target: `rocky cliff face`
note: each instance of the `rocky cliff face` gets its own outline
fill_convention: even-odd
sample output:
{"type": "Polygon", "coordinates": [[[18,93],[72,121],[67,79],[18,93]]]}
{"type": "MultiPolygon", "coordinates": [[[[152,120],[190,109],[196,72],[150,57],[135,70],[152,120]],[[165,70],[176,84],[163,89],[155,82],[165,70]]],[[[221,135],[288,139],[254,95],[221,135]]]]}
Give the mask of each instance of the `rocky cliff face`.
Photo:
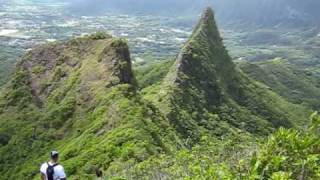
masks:
{"type": "Polygon", "coordinates": [[[99,36],[97,35],[93,35],[89,37],[80,38],[65,42],[46,45],[38,47],[27,53],[22,59],[17,68],[21,71],[25,73],[28,78],[29,86],[34,96],[40,100],[44,101],[48,97],[56,90],[65,84],[76,72],[79,76],[77,80],[82,89],[94,89],[95,84],[101,84],[102,87],[109,87],[120,84],[134,84],[134,79],[131,67],[130,53],[127,44],[122,40],[118,40],[111,37],[103,36],[99,38],[93,36],[99,36]]]}

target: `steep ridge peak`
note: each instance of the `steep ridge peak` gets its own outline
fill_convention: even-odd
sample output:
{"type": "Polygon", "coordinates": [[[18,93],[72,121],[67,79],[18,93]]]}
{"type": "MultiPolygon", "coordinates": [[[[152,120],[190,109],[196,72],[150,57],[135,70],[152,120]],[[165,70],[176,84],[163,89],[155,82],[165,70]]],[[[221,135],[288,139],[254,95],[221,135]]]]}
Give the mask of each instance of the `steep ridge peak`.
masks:
{"type": "MultiPolygon", "coordinates": [[[[288,127],[293,126],[288,117],[283,113],[278,111],[277,108],[282,108],[284,112],[288,111],[287,106],[282,106],[286,102],[276,94],[274,94],[248,77],[236,68],[224,45],[215,21],[213,12],[211,8],[207,8],[204,12],[192,35],[183,47],[170,71],[165,79],[157,101],[155,103],[159,105],[159,109],[166,115],[176,129],[184,138],[193,137],[197,138],[206,131],[218,135],[225,134],[239,128],[249,132],[265,134],[271,131],[272,128],[282,126],[288,127]],[[271,107],[268,102],[275,101],[278,107],[271,107]],[[273,117],[269,114],[275,114],[273,117]]],[[[289,108],[301,108],[292,104],[287,103],[289,108]]]]}
{"type": "Polygon", "coordinates": [[[234,71],[234,65],[224,45],[214,18],[214,12],[209,6],[204,12],[187,43],[184,46],[179,55],[177,59],[177,65],[179,70],[184,71],[184,67],[187,68],[187,64],[191,64],[192,63],[192,67],[198,66],[200,68],[201,66],[210,71],[202,75],[209,75],[213,75],[217,78],[223,78],[224,82],[227,82],[235,76],[234,71]],[[192,62],[198,63],[193,65],[192,62]]]}
{"type": "MultiPolygon", "coordinates": [[[[225,102],[231,91],[237,92],[238,87],[237,82],[238,75],[235,70],[235,66],[224,46],[214,18],[214,14],[212,8],[207,8],[204,12],[202,16],[189,39],[183,47],[170,71],[164,81],[164,90],[160,92],[160,104],[167,104],[166,106],[162,105],[160,109],[166,114],[173,123],[177,130],[184,136],[190,136],[197,137],[199,133],[197,129],[201,121],[210,122],[212,117],[214,117],[213,112],[217,112],[219,107],[225,102]]],[[[210,127],[212,130],[219,127],[210,127]]],[[[203,125],[208,127],[210,123],[203,125]]]]}
{"type": "Polygon", "coordinates": [[[207,7],[204,11],[198,23],[198,24],[194,30],[194,33],[200,30],[204,30],[205,31],[209,30],[211,25],[215,26],[215,22],[214,13],[213,9],[211,7],[207,7]]]}
{"type": "Polygon", "coordinates": [[[173,141],[175,132],[171,130],[165,118],[150,104],[142,100],[136,93],[135,79],[132,72],[128,46],[125,40],[105,36],[100,34],[74,39],[69,41],[53,43],[42,45],[30,51],[25,55],[17,66],[16,71],[7,87],[0,92],[0,136],[9,134],[4,141],[0,138],[0,151],[5,153],[0,158],[0,179],[33,179],[38,168],[37,163],[45,161],[47,152],[53,149],[57,149],[61,152],[66,170],[70,176],[77,174],[93,174],[94,169],[84,172],[83,168],[89,164],[93,167],[103,165],[106,171],[109,167],[111,171],[120,164],[126,164],[130,162],[140,162],[153,155],[170,150],[167,145],[173,141]],[[21,152],[14,156],[9,154],[15,150],[21,152]],[[24,167],[29,167],[26,171],[24,167]]]}
{"type": "Polygon", "coordinates": [[[195,88],[204,93],[207,94],[206,101],[210,104],[219,104],[223,98],[222,92],[224,88],[227,92],[236,77],[235,66],[223,44],[219,31],[215,22],[213,11],[209,6],[204,12],[200,20],[189,39],[182,49],[178,56],[174,66],[167,78],[167,82],[170,82],[173,86],[177,85],[185,89],[189,88],[193,89],[195,88]]]}
{"type": "Polygon", "coordinates": [[[58,91],[72,90],[71,86],[81,93],[89,92],[92,97],[103,91],[107,88],[120,84],[130,84],[134,86],[135,82],[132,70],[129,49],[127,44],[124,40],[112,37],[103,33],[98,33],[89,36],[73,39],[68,41],[43,45],[35,48],[27,53],[17,65],[17,73],[23,73],[25,81],[24,85],[29,88],[37,104],[42,104],[49,97],[53,95],[58,91]],[[65,87],[69,85],[71,87],[65,87]]]}

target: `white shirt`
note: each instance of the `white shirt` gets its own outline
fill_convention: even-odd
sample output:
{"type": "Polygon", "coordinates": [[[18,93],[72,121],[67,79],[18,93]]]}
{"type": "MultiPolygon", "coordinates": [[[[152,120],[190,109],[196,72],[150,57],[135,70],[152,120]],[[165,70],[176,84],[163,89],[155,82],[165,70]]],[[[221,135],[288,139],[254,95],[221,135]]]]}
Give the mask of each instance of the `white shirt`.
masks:
{"type": "MultiPolygon", "coordinates": [[[[63,166],[59,164],[60,165],[56,165],[54,168],[54,174],[53,176],[54,180],[60,180],[62,178],[66,178],[66,174],[65,174],[63,166]]],[[[53,163],[49,162],[47,163],[47,162],[46,162],[42,164],[40,170],[40,172],[46,176],[46,180],[47,179],[47,175],[46,173],[48,166],[48,164],[49,163],[50,166],[54,165],[53,163]]]]}

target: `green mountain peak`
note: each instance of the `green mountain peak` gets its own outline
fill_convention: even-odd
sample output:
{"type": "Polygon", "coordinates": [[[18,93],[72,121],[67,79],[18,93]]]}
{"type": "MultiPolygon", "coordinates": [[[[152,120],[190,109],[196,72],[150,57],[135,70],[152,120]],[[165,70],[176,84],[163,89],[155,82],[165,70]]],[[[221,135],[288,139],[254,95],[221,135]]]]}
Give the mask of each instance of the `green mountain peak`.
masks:
{"type": "MultiPolygon", "coordinates": [[[[217,26],[216,28],[214,13],[211,7],[207,7],[203,13],[197,25],[194,30],[194,34],[195,33],[198,31],[205,31],[207,33],[211,33],[208,31],[211,31],[215,29],[217,30],[217,26]]],[[[220,37],[218,32],[214,34],[217,35],[220,37]]]]}
{"type": "Polygon", "coordinates": [[[181,51],[177,59],[176,65],[177,67],[176,78],[183,81],[184,75],[189,75],[191,78],[196,79],[203,84],[205,84],[204,81],[212,81],[227,83],[233,78],[234,74],[234,65],[228,53],[223,44],[217,25],[216,25],[213,12],[211,8],[207,8],[203,14],[198,24],[194,30],[193,33],[181,51]],[[210,80],[207,78],[210,77],[210,80]]]}
{"type": "Polygon", "coordinates": [[[161,99],[167,106],[161,105],[161,109],[168,115],[169,119],[174,119],[174,126],[185,136],[190,136],[188,131],[193,133],[197,131],[197,127],[203,126],[214,131],[218,126],[214,126],[210,123],[216,123],[218,109],[226,99],[231,89],[238,89],[237,84],[233,82],[238,76],[235,70],[235,66],[232,61],[227,51],[224,46],[215,21],[213,12],[211,8],[207,8],[204,12],[198,24],[195,28],[190,38],[183,47],[170,71],[165,79],[163,86],[167,88],[160,93],[161,99]],[[182,112],[187,114],[179,114],[182,112]]]}
{"type": "Polygon", "coordinates": [[[5,125],[0,127],[0,151],[12,152],[18,149],[22,150],[14,156],[5,153],[0,157],[1,169],[0,179],[33,179],[38,171],[37,164],[47,160],[47,152],[57,148],[61,153],[65,168],[69,175],[74,175],[86,171],[87,174],[93,174],[95,167],[107,166],[111,169],[118,168],[120,164],[125,165],[127,161],[142,161],[154,154],[167,151],[167,147],[172,141],[164,144],[165,137],[172,138],[172,133],[168,124],[162,115],[148,103],[144,102],[137,96],[135,79],[132,72],[129,51],[127,44],[123,39],[95,35],[52,44],[42,45],[28,52],[17,65],[16,71],[8,85],[0,92],[0,124],[5,125]]]}
{"type": "Polygon", "coordinates": [[[123,40],[115,38],[102,34],[98,33],[87,37],[77,38],[69,41],[49,44],[37,47],[27,53],[18,64],[15,77],[22,77],[23,82],[18,78],[13,78],[11,86],[15,86],[17,83],[24,86],[30,91],[36,104],[40,105],[49,100],[46,98],[57,98],[61,95],[60,99],[67,95],[63,93],[58,95],[59,90],[65,91],[66,86],[69,82],[71,86],[67,88],[68,91],[75,87],[80,94],[90,90],[90,99],[107,88],[120,84],[130,84],[134,86],[135,82],[131,67],[131,63],[129,49],[127,43],[123,40]]]}
{"type": "MultiPolygon", "coordinates": [[[[214,134],[219,136],[225,134],[231,133],[239,129],[252,133],[257,133],[266,134],[276,127],[283,126],[289,127],[294,126],[295,123],[291,121],[287,114],[281,112],[288,112],[291,108],[304,109],[291,104],[286,106],[282,106],[286,101],[263,86],[248,77],[236,68],[224,45],[214,18],[213,12],[211,8],[207,8],[200,19],[191,36],[181,50],[163,83],[159,96],[158,101],[155,101],[159,108],[168,118],[183,138],[192,137],[196,140],[204,134],[214,134]],[[272,107],[268,102],[276,102],[272,107]],[[266,109],[272,114],[265,113],[266,109]],[[278,109],[283,109],[280,113],[278,109]]],[[[294,117],[301,117],[301,114],[294,117]]]]}

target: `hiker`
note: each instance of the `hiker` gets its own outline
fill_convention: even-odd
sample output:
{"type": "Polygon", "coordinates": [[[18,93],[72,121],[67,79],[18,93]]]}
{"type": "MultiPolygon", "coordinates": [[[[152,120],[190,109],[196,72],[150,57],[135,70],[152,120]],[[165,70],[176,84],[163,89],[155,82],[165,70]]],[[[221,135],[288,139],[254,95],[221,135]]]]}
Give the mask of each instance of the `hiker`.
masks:
{"type": "Polygon", "coordinates": [[[66,174],[65,174],[63,166],[58,163],[59,155],[60,154],[56,151],[52,151],[50,154],[50,161],[42,164],[40,169],[41,177],[42,180],[66,180],[66,174]]]}

